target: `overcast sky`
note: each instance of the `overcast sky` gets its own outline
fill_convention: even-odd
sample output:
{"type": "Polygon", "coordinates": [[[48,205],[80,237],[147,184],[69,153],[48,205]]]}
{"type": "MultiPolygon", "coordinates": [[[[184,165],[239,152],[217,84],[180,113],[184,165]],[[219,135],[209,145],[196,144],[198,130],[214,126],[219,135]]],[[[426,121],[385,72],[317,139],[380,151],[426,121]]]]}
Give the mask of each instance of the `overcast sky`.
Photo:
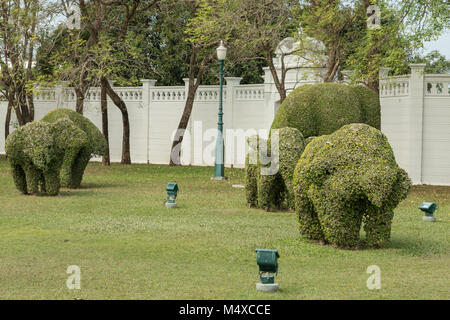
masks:
{"type": "Polygon", "coordinates": [[[446,56],[447,60],[450,60],[450,30],[447,30],[447,32],[443,33],[439,39],[437,41],[429,42],[424,43],[424,53],[428,53],[433,50],[437,50],[441,53],[446,56]]]}

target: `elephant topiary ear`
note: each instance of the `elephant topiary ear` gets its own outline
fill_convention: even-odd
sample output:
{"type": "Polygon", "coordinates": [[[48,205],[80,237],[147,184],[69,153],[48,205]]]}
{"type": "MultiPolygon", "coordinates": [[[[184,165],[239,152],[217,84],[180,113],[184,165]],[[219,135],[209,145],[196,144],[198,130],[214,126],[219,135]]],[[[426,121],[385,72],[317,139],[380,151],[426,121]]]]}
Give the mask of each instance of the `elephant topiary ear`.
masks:
{"type": "Polygon", "coordinates": [[[388,204],[390,207],[395,208],[400,202],[406,198],[411,188],[412,184],[410,179],[407,173],[404,169],[398,168],[397,174],[397,178],[392,188],[392,192],[389,198],[388,199],[389,203],[388,204]]]}
{"type": "Polygon", "coordinates": [[[51,124],[52,128],[52,131],[54,135],[56,144],[58,149],[61,150],[67,151],[72,149],[77,151],[88,144],[88,138],[86,133],[75,125],[75,123],[68,118],[62,118],[51,124]]]}
{"type": "Polygon", "coordinates": [[[392,190],[397,178],[397,167],[390,165],[386,162],[378,162],[374,161],[361,167],[361,172],[364,172],[359,177],[361,186],[370,202],[375,206],[381,208],[391,196],[392,190]]]}

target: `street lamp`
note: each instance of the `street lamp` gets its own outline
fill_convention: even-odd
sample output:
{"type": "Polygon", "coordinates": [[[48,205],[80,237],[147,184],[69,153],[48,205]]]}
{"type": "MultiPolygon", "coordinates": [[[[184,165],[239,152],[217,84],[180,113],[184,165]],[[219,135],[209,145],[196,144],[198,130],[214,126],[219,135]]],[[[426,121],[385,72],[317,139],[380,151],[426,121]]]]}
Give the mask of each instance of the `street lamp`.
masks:
{"type": "Polygon", "coordinates": [[[218,122],[218,132],[216,144],[214,175],[213,180],[225,180],[226,178],[224,175],[224,151],[223,128],[223,73],[224,61],[226,57],[227,52],[227,48],[223,45],[223,41],[221,41],[220,45],[217,49],[217,57],[219,61],[220,69],[219,77],[220,77],[219,103],[218,122]]]}

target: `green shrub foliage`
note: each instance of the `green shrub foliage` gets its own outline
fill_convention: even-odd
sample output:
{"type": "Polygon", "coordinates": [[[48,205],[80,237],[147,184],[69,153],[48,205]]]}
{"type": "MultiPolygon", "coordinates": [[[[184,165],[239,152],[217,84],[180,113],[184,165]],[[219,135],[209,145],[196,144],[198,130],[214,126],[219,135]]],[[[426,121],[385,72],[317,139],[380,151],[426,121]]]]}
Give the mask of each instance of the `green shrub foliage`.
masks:
{"type": "Polygon", "coordinates": [[[63,163],[65,150],[87,143],[86,134],[67,119],[61,119],[53,123],[37,122],[32,122],[13,131],[6,140],[5,148],[8,159],[12,169],[12,173],[15,184],[18,190],[25,194],[37,194],[58,195],[60,186],[60,170],[63,163]]]}
{"type": "MultiPolygon", "coordinates": [[[[85,133],[86,139],[85,143],[81,144],[75,142],[67,147],[64,152],[64,159],[61,170],[61,187],[77,188],[80,186],[85,169],[90,159],[94,156],[102,156],[106,150],[106,140],[100,131],[89,119],[78,113],[69,109],[62,109],[56,109],[48,113],[41,121],[49,123],[54,123],[62,119],[67,119],[85,133]]],[[[72,138],[68,137],[69,141],[72,138]]]]}
{"type": "Polygon", "coordinates": [[[305,148],[314,138],[315,140],[316,136],[311,136],[306,139],[305,140],[305,148]]]}
{"type": "Polygon", "coordinates": [[[250,206],[263,208],[267,210],[282,208],[294,209],[294,200],[292,184],[293,174],[295,166],[302,153],[305,146],[305,141],[299,130],[292,128],[283,128],[278,131],[278,158],[271,154],[271,147],[275,140],[273,131],[271,138],[267,142],[261,139],[252,138],[253,143],[249,143],[251,151],[247,156],[246,163],[246,190],[247,202],[250,206]],[[253,159],[257,159],[257,164],[251,164],[249,160],[251,156],[251,152],[256,152],[257,156],[253,155],[253,159]],[[269,170],[269,167],[275,169],[273,174],[267,174],[263,169],[269,170]],[[266,155],[273,158],[271,162],[264,160],[266,155]]]}
{"type": "Polygon", "coordinates": [[[344,125],[352,123],[366,123],[380,130],[380,107],[376,93],[365,87],[361,86],[351,86],[339,83],[322,83],[320,84],[308,85],[302,86],[294,90],[285,100],[280,107],[272,124],[272,129],[278,128],[289,127],[296,128],[303,134],[304,138],[332,133],[344,125]]]}
{"type": "Polygon", "coordinates": [[[258,207],[258,197],[257,184],[259,173],[258,160],[258,156],[259,137],[256,135],[248,138],[249,151],[246,157],[245,164],[245,190],[247,202],[250,207],[258,207]]]}
{"type": "Polygon", "coordinates": [[[284,194],[284,186],[280,174],[270,175],[265,175],[260,172],[257,183],[258,207],[269,211],[273,209],[279,209],[282,207],[284,194]]]}
{"type": "Polygon", "coordinates": [[[285,127],[279,130],[279,175],[281,179],[283,188],[282,189],[285,206],[290,209],[293,209],[295,205],[294,200],[293,188],[292,183],[295,167],[305,147],[305,140],[301,132],[294,128],[285,127]]]}
{"type": "Polygon", "coordinates": [[[364,123],[369,125],[380,130],[381,126],[381,115],[379,98],[378,94],[371,90],[365,86],[361,85],[354,85],[350,87],[352,92],[358,99],[360,107],[361,116],[360,123],[364,123]]]}
{"type": "Polygon", "coordinates": [[[364,224],[367,244],[371,246],[380,246],[389,240],[394,208],[405,198],[410,189],[411,183],[407,173],[397,165],[392,149],[384,135],[378,130],[365,124],[349,124],[329,135],[324,135],[316,138],[307,145],[296,166],[293,179],[295,198],[295,207],[298,217],[300,232],[311,239],[324,241],[331,244],[343,247],[351,247],[358,244],[361,225],[364,224]]]}

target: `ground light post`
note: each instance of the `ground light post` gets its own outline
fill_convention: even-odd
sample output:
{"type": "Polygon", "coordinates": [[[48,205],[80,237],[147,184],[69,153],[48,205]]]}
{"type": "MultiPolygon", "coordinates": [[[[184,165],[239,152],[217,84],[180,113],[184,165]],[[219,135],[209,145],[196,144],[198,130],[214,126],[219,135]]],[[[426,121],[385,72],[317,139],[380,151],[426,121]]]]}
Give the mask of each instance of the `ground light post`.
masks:
{"type": "Polygon", "coordinates": [[[219,61],[220,69],[219,78],[220,78],[219,101],[218,124],[218,132],[216,144],[215,157],[214,177],[211,179],[216,180],[226,180],[226,177],[224,175],[224,150],[223,127],[223,73],[224,61],[226,57],[227,52],[227,48],[223,45],[223,41],[221,41],[220,45],[217,49],[217,56],[219,61]]]}

